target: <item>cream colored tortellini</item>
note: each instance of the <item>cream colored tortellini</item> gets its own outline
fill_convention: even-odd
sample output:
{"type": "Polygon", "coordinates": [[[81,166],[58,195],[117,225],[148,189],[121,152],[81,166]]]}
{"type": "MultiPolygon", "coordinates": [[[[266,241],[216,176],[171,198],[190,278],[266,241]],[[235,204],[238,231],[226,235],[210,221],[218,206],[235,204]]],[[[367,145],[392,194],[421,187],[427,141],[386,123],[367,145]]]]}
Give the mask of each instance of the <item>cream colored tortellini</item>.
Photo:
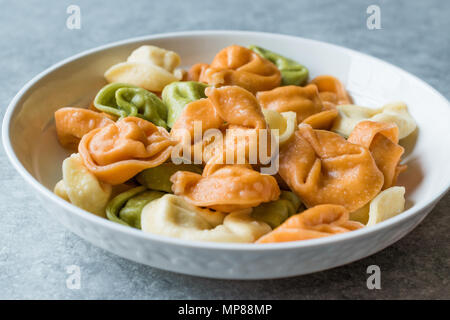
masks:
{"type": "Polygon", "coordinates": [[[399,129],[399,139],[403,139],[410,134],[416,129],[416,124],[412,116],[409,114],[407,106],[402,102],[393,102],[395,103],[390,103],[378,109],[374,109],[353,105],[340,105],[336,106],[339,112],[338,118],[335,121],[331,130],[345,137],[348,137],[358,122],[367,120],[379,122],[392,122],[396,123],[399,129]]]}
{"type": "Polygon", "coordinates": [[[96,176],[89,171],[84,165],[79,154],[73,154],[63,161],[62,169],[63,173],[63,180],[62,180],[56,184],[54,191],[57,195],[77,206],[87,211],[102,217],[105,217],[105,208],[111,196],[112,190],[112,186],[108,184],[99,181],[96,176]]]}
{"type": "Polygon", "coordinates": [[[64,180],[59,180],[61,181],[58,181],[54,188],[54,193],[61,198],[69,202],[70,202],[70,198],[69,198],[65,187],[64,180]]]}
{"type": "Polygon", "coordinates": [[[269,109],[264,109],[263,107],[262,111],[264,115],[265,119],[268,124],[270,129],[279,129],[279,144],[282,145],[288,141],[293,135],[297,127],[297,117],[296,113],[291,111],[279,113],[276,111],[269,109]]]}
{"type": "Polygon", "coordinates": [[[197,207],[190,204],[181,197],[171,194],[167,194],[162,197],[147,204],[143,209],[141,215],[141,226],[143,231],[166,236],[199,241],[226,242],[253,242],[263,235],[271,231],[271,227],[264,222],[258,221],[251,217],[251,209],[247,209],[233,212],[228,214],[197,207]]]}
{"type": "Polygon", "coordinates": [[[405,205],[405,188],[400,186],[393,186],[381,192],[368,204],[356,211],[350,214],[350,220],[358,221],[368,226],[373,225],[388,219],[404,211],[405,205]]]}
{"type": "Polygon", "coordinates": [[[106,71],[104,76],[108,82],[120,82],[135,85],[141,87],[150,91],[161,92],[166,85],[172,82],[181,80],[183,76],[183,71],[177,68],[180,63],[180,58],[177,53],[154,46],[145,45],[134,50],[128,58],[126,62],[119,63],[111,67],[106,71]]]}

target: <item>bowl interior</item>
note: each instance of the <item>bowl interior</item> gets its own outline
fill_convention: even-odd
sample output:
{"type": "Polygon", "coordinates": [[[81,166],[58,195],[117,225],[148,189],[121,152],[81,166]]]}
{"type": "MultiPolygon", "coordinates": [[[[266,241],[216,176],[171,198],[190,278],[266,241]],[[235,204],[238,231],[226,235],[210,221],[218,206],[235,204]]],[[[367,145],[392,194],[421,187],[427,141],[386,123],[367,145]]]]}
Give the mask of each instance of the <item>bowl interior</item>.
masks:
{"type": "Polygon", "coordinates": [[[399,184],[406,186],[408,208],[429,203],[435,198],[437,193],[448,186],[450,179],[450,159],[448,126],[450,119],[450,110],[448,101],[423,82],[407,73],[380,60],[332,45],[305,39],[269,34],[242,32],[223,32],[219,31],[180,34],[129,41],[107,46],[69,59],[34,79],[16,101],[9,125],[9,136],[13,150],[20,162],[31,175],[47,188],[52,190],[55,184],[61,177],[61,163],[70,153],[58,144],[53,118],[53,114],[59,107],[70,106],[87,107],[93,99],[97,91],[106,83],[102,76],[107,68],[114,64],[125,60],[132,50],[144,44],[151,44],[178,52],[182,59],[182,65],[187,68],[196,62],[209,62],[220,49],[232,44],[245,45],[255,44],[276,51],[305,65],[310,71],[311,78],[321,74],[332,74],[344,83],[357,104],[370,107],[380,107],[386,103],[394,101],[404,101],[418,124],[418,130],[401,142],[407,150],[403,161],[409,166],[408,171],[400,176],[399,184]]]}

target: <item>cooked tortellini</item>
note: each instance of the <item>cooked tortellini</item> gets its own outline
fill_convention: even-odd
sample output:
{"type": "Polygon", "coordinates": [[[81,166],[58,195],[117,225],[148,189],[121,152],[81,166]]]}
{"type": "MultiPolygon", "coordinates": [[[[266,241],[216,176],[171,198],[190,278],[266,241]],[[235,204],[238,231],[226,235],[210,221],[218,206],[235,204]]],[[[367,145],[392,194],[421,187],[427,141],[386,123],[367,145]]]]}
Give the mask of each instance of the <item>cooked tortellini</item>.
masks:
{"type": "Polygon", "coordinates": [[[100,216],[105,217],[105,208],[111,195],[112,190],[112,186],[106,183],[99,181],[97,177],[86,168],[79,154],[72,154],[71,156],[63,161],[62,169],[63,173],[63,180],[57,183],[54,192],[58,195],[65,199],[69,199],[71,203],[87,211],[100,216]]]}
{"type": "Polygon", "coordinates": [[[340,134],[347,138],[359,122],[367,120],[379,122],[393,122],[398,126],[399,132],[399,139],[402,139],[410,135],[416,128],[416,122],[409,113],[406,104],[399,102],[392,103],[389,103],[378,109],[374,109],[353,105],[341,105],[337,107],[339,114],[331,130],[340,134]]]}
{"type": "Polygon", "coordinates": [[[214,164],[213,162],[207,164],[204,169],[202,175],[195,173],[183,171],[176,172],[170,179],[173,183],[172,190],[177,195],[183,196],[187,201],[196,206],[205,207],[224,212],[230,212],[238,210],[257,206],[262,203],[277,200],[280,194],[280,189],[274,177],[268,175],[264,175],[252,169],[250,165],[236,165],[214,164]]]}
{"type": "Polygon", "coordinates": [[[183,81],[181,82],[174,82],[170,84],[165,87],[162,93],[162,98],[168,109],[167,120],[167,125],[171,128],[180,115],[186,105],[191,102],[204,98],[206,98],[205,89],[209,86],[201,82],[191,81],[183,81]]]}
{"type": "Polygon", "coordinates": [[[194,78],[193,80],[207,83],[211,85],[218,86],[237,85],[253,93],[260,91],[270,90],[280,85],[281,81],[281,74],[277,67],[270,61],[262,57],[251,50],[241,46],[236,45],[232,45],[221,50],[214,58],[210,65],[200,64],[192,67],[195,71],[190,72],[191,75],[195,74],[198,75],[198,79],[194,78]]]}
{"type": "Polygon", "coordinates": [[[211,87],[206,89],[206,94],[213,105],[217,113],[225,124],[226,130],[223,149],[226,151],[227,157],[231,155],[236,159],[246,160],[244,162],[251,157],[253,152],[255,162],[264,162],[263,155],[260,151],[260,145],[258,141],[264,134],[267,142],[266,147],[271,150],[271,134],[269,130],[259,131],[262,129],[269,129],[260,105],[254,95],[250,92],[237,86],[226,86],[219,88],[213,88],[211,87]]]}
{"type": "Polygon", "coordinates": [[[258,92],[256,96],[258,101],[262,108],[273,110],[279,112],[284,112],[291,111],[296,113],[298,123],[300,123],[307,118],[312,115],[322,111],[324,109],[318,93],[317,87],[313,85],[309,85],[304,87],[290,86],[279,87],[269,91],[258,92]]]}
{"type": "Polygon", "coordinates": [[[341,205],[351,212],[359,209],[375,197],[381,190],[384,180],[383,174],[378,168],[369,150],[362,146],[348,142],[338,134],[328,131],[312,129],[309,125],[301,124],[295,133],[294,138],[280,149],[280,165],[279,174],[292,190],[299,196],[303,203],[309,207],[321,204],[334,204],[341,205]]]}
{"type": "Polygon", "coordinates": [[[263,109],[273,110],[281,113],[289,111],[296,113],[298,123],[305,123],[310,125],[315,129],[323,129],[328,130],[332,125],[338,113],[334,108],[328,109],[322,102],[316,85],[309,85],[302,87],[290,85],[290,86],[279,87],[269,91],[258,92],[256,96],[259,103],[263,109]]]}
{"type": "Polygon", "coordinates": [[[87,109],[66,107],[57,110],[54,115],[57,134],[59,142],[62,146],[67,148],[76,149],[83,135],[94,129],[103,127],[114,122],[104,114],[92,111],[87,109]]]}
{"type": "Polygon", "coordinates": [[[256,243],[267,243],[291,241],[305,240],[319,238],[329,236],[336,234],[343,233],[362,228],[364,225],[356,221],[349,220],[349,213],[344,207],[339,205],[324,204],[315,206],[299,214],[294,215],[288,219],[276,229],[260,238],[256,243]]]}
{"type": "Polygon", "coordinates": [[[293,135],[297,127],[297,117],[296,113],[291,111],[289,112],[285,112],[279,113],[276,111],[268,109],[262,109],[266,121],[268,124],[270,129],[274,129],[279,130],[279,144],[282,145],[286,143],[293,135]]]}
{"type": "Polygon", "coordinates": [[[167,129],[167,125],[166,123],[168,111],[166,105],[153,93],[133,85],[121,83],[112,83],[104,87],[99,91],[94,100],[94,104],[95,108],[106,113],[122,118],[129,116],[139,117],[152,122],[156,125],[167,129]]]}
{"type": "Polygon", "coordinates": [[[280,198],[274,201],[262,204],[254,208],[253,207],[252,216],[256,219],[265,222],[273,228],[275,228],[285,221],[289,217],[299,212],[300,207],[301,203],[300,199],[292,192],[288,191],[281,191],[280,198]]]}
{"type": "Polygon", "coordinates": [[[163,196],[164,193],[147,189],[143,186],[139,186],[126,191],[113,198],[108,204],[106,208],[106,215],[109,220],[139,229],[141,228],[141,213],[146,204],[163,196]]]}
{"type": "Polygon", "coordinates": [[[328,75],[320,75],[311,80],[310,84],[314,84],[318,89],[320,97],[326,108],[331,108],[337,105],[348,104],[352,103],[351,97],[340,80],[332,76],[328,75]]]}
{"type": "Polygon", "coordinates": [[[157,190],[167,192],[172,192],[172,183],[169,178],[175,173],[179,171],[186,171],[201,174],[203,169],[200,166],[191,164],[176,164],[168,162],[169,163],[164,163],[156,167],[150,168],[143,171],[136,176],[137,181],[148,188],[153,190],[157,190]]]}
{"type": "Polygon", "coordinates": [[[130,179],[143,170],[157,166],[163,163],[170,157],[173,145],[176,143],[171,140],[168,133],[164,128],[156,126],[150,122],[137,117],[127,117],[105,127],[93,130],[83,136],[80,142],[78,149],[81,156],[86,167],[101,180],[114,185],[118,185],[123,183],[130,179]]]}
{"type": "Polygon", "coordinates": [[[250,157],[251,149],[257,161],[261,160],[264,153],[258,149],[259,145],[260,133],[265,134],[267,139],[267,153],[271,156],[270,142],[272,141],[269,130],[265,131],[259,131],[262,129],[269,129],[260,105],[252,93],[238,86],[225,86],[220,88],[208,87],[205,91],[207,99],[202,99],[189,103],[185,108],[174,124],[171,131],[171,136],[175,139],[185,144],[188,149],[193,149],[199,146],[203,157],[204,163],[208,162],[213,156],[226,152],[228,156],[243,160],[242,163],[246,163],[246,160],[250,157]],[[222,132],[221,139],[210,145],[207,145],[208,139],[203,139],[199,142],[203,145],[194,145],[195,126],[197,122],[201,122],[201,126],[202,134],[211,129],[215,129],[222,132]]]}
{"type": "Polygon", "coordinates": [[[409,155],[416,136],[416,124],[404,103],[391,103],[379,109],[371,109],[355,105],[343,82],[331,75],[320,75],[308,82],[309,72],[306,67],[273,51],[254,45],[247,47],[231,45],[220,50],[211,62],[192,65],[187,73],[179,67],[181,60],[176,52],[145,44],[133,51],[126,60],[111,67],[104,75],[108,83],[94,97],[80,97],[79,101],[92,101],[81,108],[64,107],[55,112],[56,133],[61,146],[78,151],[62,163],[63,178],[54,186],[54,193],[72,204],[114,222],[146,232],[185,240],[254,243],[270,243],[313,239],[351,231],[379,223],[405,210],[405,188],[397,185],[398,175],[408,167],[400,163],[405,149],[399,143],[406,145],[409,155]]]}
{"type": "Polygon", "coordinates": [[[141,87],[150,91],[161,92],[165,86],[172,82],[181,80],[183,75],[182,69],[177,69],[181,60],[177,53],[154,46],[145,45],[134,50],[128,58],[126,62],[119,63],[111,67],[106,71],[104,76],[108,82],[119,82],[131,84],[141,87]]]}
{"type": "Polygon", "coordinates": [[[167,194],[157,200],[152,201],[147,204],[142,211],[141,220],[142,230],[146,232],[178,238],[190,240],[221,242],[253,242],[263,235],[271,231],[270,226],[251,217],[251,210],[243,210],[226,214],[197,207],[190,204],[181,197],[169,194],[167,194]]]}
{"type": "Polygon", "coordinates": [[[405,207],[405,188],[400,186],[393,186],[379,193],[371,202],[355,212],[350,213],[350,219],[353,220],[358,221],[368,226],[373,225],[388,219],[404,211],[405,207]]]}
{"type": "Polygon", "coordinates": [[[305,84],[308,78],[309,72],[307,68],[293,60],[271,51],[255,45],[251,45],[249,48],[263,57],[275,64],[280,71],[282,77],[282,81],[281,85],[296,85],[300,86],[305,84]]]}
{"type": "Polygon", "coordinates": [[[395,185],[398,175],[406,169],[406,165],[400,164],[401,157],[405,149],[398,144],[398,128],[395,123],[389,123],[369,121],[364,121],[357,124],[347,140],[352,143],[361,145],[366,148],[369,149],[376,164],[384,176],[383,190],[395,185]]]}

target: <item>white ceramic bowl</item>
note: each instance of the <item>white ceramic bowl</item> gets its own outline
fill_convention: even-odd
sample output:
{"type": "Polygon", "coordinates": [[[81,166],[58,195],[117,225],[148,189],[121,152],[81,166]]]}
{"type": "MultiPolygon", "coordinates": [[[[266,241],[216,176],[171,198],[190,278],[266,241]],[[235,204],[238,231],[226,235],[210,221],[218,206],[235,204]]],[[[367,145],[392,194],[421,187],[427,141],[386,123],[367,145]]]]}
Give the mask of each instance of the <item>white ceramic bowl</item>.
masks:
{"type": "MultiPolygon", "coordinates": [[[[93,49],[64,60],[35,77],[17,94],[8,107],[3,123],[3,142],[10,161],[27,182],[33,186],[49,213],[74,233],[98,246],[125,258],[166,270],[205,277],[236,279],[256,279],[286,277],[314,272],[342,265],[373,254],[400,239],[420,223],[450,187],[450,136],[449,132],[450,114],[449,102],[430,86],[414,76],[396,67],[372,57],[344,48],[316,41],[296,37],[265,33],[226,31],[201,31],[157,35],[127,40],[93,49]],[[125,59],[132,50],[144,44],[150,44],[177,51],[182,58],[182,64],[187,67],[197,62],[209,62],[220,49],[232,44],[246,45],[254,44],[271,49],[300,62],[309,68],[311,77],[321,74],[331,74],[342,80],[358,104],[377,108],[385,103],[400,100],[406,102],[419,127],[414,148],[404,160],[410,166],[399,182],[407,188],[408,209],[400,215],[371,227],[335,236],[305,241],[264,245],[246,244],[208,243],[181,240],[150,234],[97,217],[64,201],[52,193],[53,186],[61,176],[61,162],[69,154],[57,143],[53,117],[54,111],[63,106],[86,106],[105,83],[103,73],[110,66],[125,59]]],[[[41,228],[45,231],[45,226],[35,226],[41,228]]]]}

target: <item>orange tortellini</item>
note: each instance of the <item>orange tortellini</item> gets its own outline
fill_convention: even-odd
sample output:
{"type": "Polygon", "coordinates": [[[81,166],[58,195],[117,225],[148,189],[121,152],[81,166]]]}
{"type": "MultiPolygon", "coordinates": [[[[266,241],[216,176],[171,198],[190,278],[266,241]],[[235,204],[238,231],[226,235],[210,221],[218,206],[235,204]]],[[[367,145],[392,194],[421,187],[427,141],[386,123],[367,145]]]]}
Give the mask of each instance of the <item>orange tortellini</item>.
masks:
{"type": "Polygon", "coordinates": [[[79,152],[87,168],[97,176],[100,180],[115,185],[123,183],[145,169],[157,166],[163,163],[169,158],[174,143],[170,138],[168,133],[164,128],[156,126],[150,122],[136,117],[127,117],[105,127],[96,129],[83,136],[79,145],[79,152]]]}
{"type": "Polygon", "coordinates": [[[336,78],[332,76],[328,75],[323,75],[313,78],[310,83],[316,85],[318,89],[320,97],[326,106],[329,108],[333,106],[347,104],[351,104],[352,100],[350,96],[346,90],[343,84],[336,78]]]}
{"type": "Polygon", "coordinates": [[[62,146],[68,148],[76,149],[82,137],[87,133],[94,129],[103,127],[110,124],[114,123],[108,115],[86,109],[66,107],[60,109],[55,112],[55,122],[58,139],[62,146]]]}
{"type": "Polygon", "coordinates": [[[172,189],[176,195],[181,195],[189,202],[197,206],[213,209],[224,212],[229,212],[247,208],[255,207],[262,203],[277,200],[280,194],[280,190],[274,177],[268,175],[264,175],[252,169],[250,165],[232,165],[216,164],[213,159],[206,165],[202,175],[190,172],[182,171],[177,172],[170,178],[173,183],[172,189]]]}
{"type": "Polygon", "coordinates": [[[402,171],[406,170],[406,166],[398,164],[405,149],[398,144],[398,128],[395,123],[391,123],[368,121],[364,121],[357,124],[349,136],[348,141],[357,144],[361,145],[369,149],[378,167],[384,176],[383,190],[395,185],[398,176],[402,171]]]}
{"type": "Polygon", "coordinates": [[[298,122],[300,123],[310,116],[323,110],[323,106],[316,86],[310,85],[304,87],[294,86],[287,86],[279,87],[269,91],[258,92],[256,96],[261,107],[279,112],[284,112],[291,111],[296,113],[298,122]]]}
{"type": "Polygon", "coordinates": [[[312,129],[309,125],[301,124],[292,141],[281,148],[280,153],[280,165],[279,174],[308,207],[323,204],[336,204],[344,206],[348,211],[353,211],[363,206],[377,195],[380,191],[384,182],[383,174],[378,168],[369,150],[362,146],[351,143],[335,133],[328,131],[312,129]]]}
{"type": "Polygon", "coordinates": [[[271,62],[251,50],[241,46],[236,45],[232,45],[221,50],[214,58],[210,65],[201,64],[195,65],[191,68],[190,74],[190,78],[195,81],[204,82],[214,86],[235,85],[239,86],[253,93],[259,91],[270,90],[281,85],[281,74],[277,67],[271,62]]]}
{"type": "Polygon", "coordinates": [[[322,102],[316,85],[308,85],[304,87],[294,86],[287,86],[279,87],[270,91],[258,92],[257,97],[258,101],[263,108],[280,112],[292,111],[296,113],[298,122],[306,123],[317,129],[328,129],[332,126],[334,119],[338,116],[338,111],[333,108],[327,109],[322,102]]]}
{"type": "Polygon", "coordinates": [[[55,184],[54,193],[76,206],[110,221],[151,233],[185,240],[221,242],[268,243],[314,239],[347,232],[379,223],[404,211],[408,189],[396,185],[397,177],[407,166],[400,163],[404,151],[398,141],[416,130],[416,123],[403,103],[392,103],[376,110],[355,106],[343,83],[332,75],[319,75],[308,82],[309,72],[306,67],[273,51],[254,45],[248,47],[230,45],[217,53],[210,64],[198,62],[187,71],[180,69],[181,57],[175,52],[150,45],[144,45],[134,50],[125,61],[110,67],[105,74],[105,80],[111,83],[99,91],[90,108],[61,108],[54,113],[58,140],[63,147],[77,149],[62,165],[62,179],[55,184]]]}
{"type": "MultiPolygon", "coordinates": [[[[192,156],[194,147],[195,122],[201,123],[201,135],[210,129],[220,130],[224,137],[220,140],[216,140],[210,145],[209,139],[202,139],[200,147],[202,159],[205,163],[215,155],[222,154],[226,151],[228,157],[235,159],[241,159],[244,164],[249,156],[250,150],[254,150],[258,157],[258,153],[259,129],[269,129],[265,117],[254,95],[242,88],[237,86],[225,86],[220,88],[208,88],[204,91],[208,99],[202,99],[189,103],[185,108],[173,126],[171,136],[177,140],[187,144],[192,156]]],[[[271,140],[269,130],[264,133],[269,145],[271,140]]],[[[266,151],[270,155],[270,144],[266,151]]]]}
{"type": "Polygon", "coordinates": [[[349,215],[348,211],[345,207],[338,205],[325,204],[315,206],[301,213],[288,218],[286,221],[271,232],[261,237],[256,243],[270,243],[292,241],[305,240],[319,238],[347,232],[362,228],[364,225],[356,221],[349,220],[349,215]]]}

